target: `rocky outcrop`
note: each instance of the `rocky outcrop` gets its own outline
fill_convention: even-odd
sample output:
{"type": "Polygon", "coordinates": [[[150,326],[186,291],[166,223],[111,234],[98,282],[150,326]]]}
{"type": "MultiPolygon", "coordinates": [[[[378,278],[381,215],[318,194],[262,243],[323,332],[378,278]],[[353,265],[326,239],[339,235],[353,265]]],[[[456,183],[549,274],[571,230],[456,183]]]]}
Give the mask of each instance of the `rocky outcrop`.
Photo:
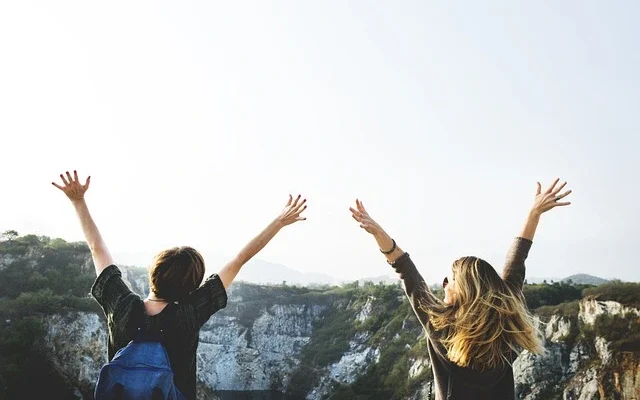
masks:
{"type": "MultiPolygon", "coordinates": [[[[213,398],[212,390],[250,391],[269,390],[287,392],[293,374],[300,365],[303,349],[309,344],[316,326],[321,323],[323,314],[334,312],[336,305],[329,302],[307,303],[266,302],[253,312],[244,316],[239,312],[251,298],[238,289],[230,292],[227,310],[213,316],[201,330],[197,362],[199,385],[203,388],[201,398],[213,398]]],[[[617,352],[605,338],[596,336],[591,339],[575,332],[591,327],[599,314],[608,313],[615,315],[638,314],[638,310],[607,302],[588,299],[582,302],[578,317],[552,316],[548,322],[540,322],[545,338],[545,353],[537,356],[524,350],[513,365],[518,398],[525,400],[578,399],[640,399],[640,355],[636,352],[617,352]]],[[[73,312],[68,314],[48,316],[45,320],[46,333],[43,346],[52,362],[80,398],[90,398],[100,368],[106,361],[106,334],[104,317],[93,313],[73,312]]],[[[367,372],[372,365],[380,362],[381,349],[372,338],[376,332],[357,330],[350,339],[348,348],[338,360],[317,370],[316,382],[307,393],[306,398],[312,400],[327,398],[336,387],[351,385],[367,372]]],[[[428,356],[408,348],[414,355],[409,358],[407,380],[423,379],[409,399],[424,399],[433,390],[428,356]]],[[[353,320],[362,325],[375,317],[383,305],[378,299],[370,297],[353,311],[353,320]]],[[[397,332],[385,332],[385,337],[395,341],[407,329],[420,329],[417,325],[402,320],[397,332]]]]}
{"type": "Polygon", "coordinates": [[[630,313],[640,317],[640,309],[628,307],[614,301],[599,301],[593,298],[585,298],[580,303],[580,309],[579,320],[588,325],[593,325],[595,322],[598,316],[605,314],[610,316],[623,315],[630,313]]]}
{"type": "Polygon", "coordinates": [[[541,355],[534,355],[524,350],[514,364],[514,374],[517,395],[524,400],[563,399],[567,400],[614,399],[640,399],[640,376],[637,369],[640,364],[640,354],[636,352],[626,352],[615,351],[611,342],[602,337],[596,336],[591,339],[584,333],[592,329],[598,316],[605,314],[609,316],[620,316],[629,314],[640,315],[639,310],[627,307],[612,301],[598,301],[594,299],[584,299],[580,304],[580,311],[576,319],[554,315],[545,326],[545,353],[541,355]],[[580,331],[578,337],[571,340],[573,331],[580,331]]]}
{"type": "Polygon", "coordinates": [[[60,374],[69,384],[80,398],[92,398],[94,386],[98,378],[100,369],[107,360],[106,346],[107,340],[106,326],[96,313],[72,312],[62,315],[53,315],[45,319],[45,334],[43,346],[50,360],[60,374]]]}
{"type": "MultiPolygon", "coordinates": [[[[303,347],[309,342],[314,322],[326,307],[321,305],[293,304],[286,305],[278,304],[261,311],[248,327],[239,323],[237,317],[215,314],[201,330],[197,359],[199,385],[220,390],[248,391],[253,390],[271,390],[284,391],[292,374],[299,362],[299,355],[303,347]]],[[[45,319],[46,336],[43,345],[54,364],[81,398],[89,399],[101,368],[106,361],[106,324],[99,314],[74,312],[63,315],[53,315],[45,319]]],[[[231,295],[229,304],[237,303],[236,299],[231,295]]]]}
{"type": "Polygon", "coordinates": [[[209,386],[218,390],[285,390],[292,373],[298,365],[301,349],[309,342],[313,327],[313,323],[323,310],[323,306],[315,305],[293,304],[291,305],[275,305],[264,311],[257,317],[250,327],[245,327],[238,322],[236,317],[214,315],[201,330],[197,361],[200,379],[209,386]]]}

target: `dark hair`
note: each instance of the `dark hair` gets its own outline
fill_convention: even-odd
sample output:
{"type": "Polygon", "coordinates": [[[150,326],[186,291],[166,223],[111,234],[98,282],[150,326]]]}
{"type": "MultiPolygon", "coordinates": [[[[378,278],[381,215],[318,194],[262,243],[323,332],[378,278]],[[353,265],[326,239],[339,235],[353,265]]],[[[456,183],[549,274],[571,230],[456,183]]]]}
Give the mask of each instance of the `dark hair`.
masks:
{"type": "Polygon", "coordinates": [[[181,246],[162,251],[155,257],[149,272],[150,286],[150,290],[159,298],[169,301],[179,301],[191,292],[199,287],[203,280],[205,271],[204,260],[200,253],[191,247],[181,246]]]}

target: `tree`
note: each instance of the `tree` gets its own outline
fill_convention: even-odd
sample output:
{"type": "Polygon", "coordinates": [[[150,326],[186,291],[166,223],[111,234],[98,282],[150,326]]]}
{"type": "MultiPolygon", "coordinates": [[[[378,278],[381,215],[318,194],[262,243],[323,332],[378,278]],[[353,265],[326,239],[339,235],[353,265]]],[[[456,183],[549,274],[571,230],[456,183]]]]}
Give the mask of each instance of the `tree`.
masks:
{"type": "Polygon", "coordinates": [[[14,240],[19,237],[19,235],[17,231],[13,230],[8,230],[4,232],[3,232],[0,236],[2,239],[10,242],[13,240],[14,240]]]}

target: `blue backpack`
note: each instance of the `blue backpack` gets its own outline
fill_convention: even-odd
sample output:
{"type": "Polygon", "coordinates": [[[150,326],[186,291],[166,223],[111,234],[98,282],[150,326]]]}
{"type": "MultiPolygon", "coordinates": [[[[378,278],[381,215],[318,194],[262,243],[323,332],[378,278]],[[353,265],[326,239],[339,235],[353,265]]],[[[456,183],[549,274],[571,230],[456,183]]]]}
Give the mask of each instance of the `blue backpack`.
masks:
{"type": "Polygon", "coordinates": [[[156,335],[144,334],[138,328],[138,335],[123,348],[117,351],[113,359],[102,367],[99,375],[94,394],[96,400],[136,400],[140,399],[167,400],[186,400],[174,384],[174,376],[167,352],[160,338],[156,335]]]}

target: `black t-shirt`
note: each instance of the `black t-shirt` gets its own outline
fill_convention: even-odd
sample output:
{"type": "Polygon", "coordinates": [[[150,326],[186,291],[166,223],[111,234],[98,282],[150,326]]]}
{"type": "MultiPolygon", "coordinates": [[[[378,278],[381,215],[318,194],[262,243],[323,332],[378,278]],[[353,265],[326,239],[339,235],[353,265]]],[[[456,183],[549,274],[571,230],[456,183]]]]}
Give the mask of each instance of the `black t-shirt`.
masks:
{"type": "Polygon", "coordinates": [[[187,399],[196,399],[196,352],[199,341],[199,330],[215,312],[225,307],[227,303],[227,294],[218,274],[213,274],[199,287],[178,304],[170,303],[159,314],[151,316],[146,314],[143,300],[128,287],[123,280],[119,268],[115,265],[109,265],[97,278],[93,285],[91,293],[101,306],[107,319],[108,335],[108,360],[112,359],[117,351],[125,346],[134,338],[138,328],[151,332],[163,332],[164,341],[174,374],[174,380],[177,387],[187,399]]]}

